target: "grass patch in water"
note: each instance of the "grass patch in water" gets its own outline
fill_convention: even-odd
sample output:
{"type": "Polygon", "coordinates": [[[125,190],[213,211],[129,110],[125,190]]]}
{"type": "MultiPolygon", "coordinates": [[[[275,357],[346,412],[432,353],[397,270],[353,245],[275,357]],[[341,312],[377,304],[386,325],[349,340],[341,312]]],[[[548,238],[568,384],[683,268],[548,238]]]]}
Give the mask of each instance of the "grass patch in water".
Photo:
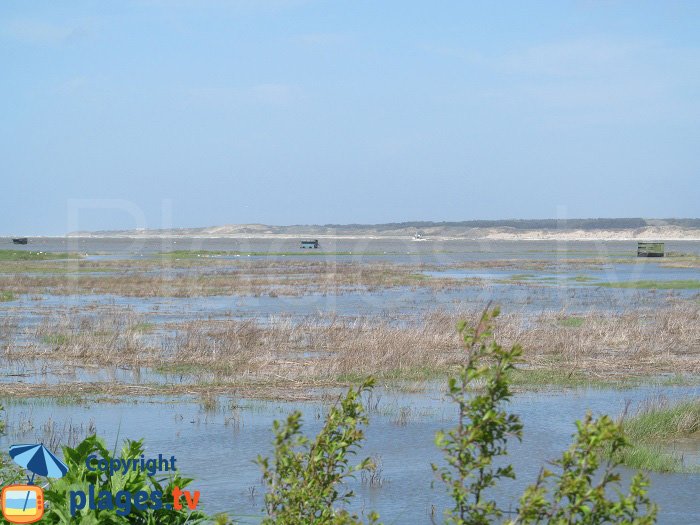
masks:
{"type": "Polygon", "coordinates": [[[527,388],[540,387],[554,387],[569,388],[591,386],[598,386],[605,387],[610,386],[611,380],[596,379],[592,379],[590,375],[577,371],[572,371],[560,370],[548,368],[549,369],[516,369],[511,372],[511,384],[515,387],[527,388]]]}
{"type": "Polygon", "coordinates": [[[700,289],[700,280],[673,280],[665,281],[643,280],[638,281],[614,282],[595,283],[596,286],[611,288],[642,289],[700,289]]]}
{"type": "Polygon", "coordinates": [[[558,325],[564,327],[570,327],[577,328],[581,327],[584,323],[584,318],[580,317],[573,316],[569,316],[558,320],[558,325]]]}
{"type": "Polygon", "coordinates": [[[19,250],[0,250],[0,261],[39,261],[46,260],[69,259],[73,259],[80,258],[80,255],[74,253],[64,252],[43,252],[19,250]]]}
{"type": "Polygon", "coordinates": [[[631,446],[625,451],[620,454],[620,459],[623,464],[632,469],[667,473],[674,472],[685,472],[688,470],[684,465],[681,457],[667,452],[657,445],[636,444],[631,446]]]}
{"type": "Polygon", "coordinates": [[[69,341],[69,337],[64,334],[50,334],[44,335],[41,338],[42,343],[53,346],[60,346],[65,345],[69,341]]]}
{"type": "Polygon", "coordinates": [[[197,374],[207,370],[207,367],[197,364],[174,363],[170,364],[164,364],[153,367],[153,371],[157,373],[164,374],[197,374]]]}
{"type": "Polygon", "coordinates": [[[7,302],[14,301],[16,298],[13,292],[11,291],[1,291],[0,294],[0,302],[7,302]]]}
{"type": "Polygon", "coordinates": [[[700,385],[700,376],[679,374],[661,376],[655,375],[609,376],[596,377],[584,371],[578,370],[573,371],[560,367],[566,365],[562,363],[549,368],[529,369],[519,368],[513,371],[511,382],[514,386],[524,389],[535,388],[601,388],[624,389],[633,388],[642,385],[650,385],[662,387],[679,386],[695,386],[700,385]]]}
{"type": "Polygon", "coordinates": [[[631,446],[622,452],[620,458],[625,465],[631,468],[667,472],[677,472],[700,471],[700,466],[685,466],[681,454],[668,449],[673,442],[689,441],[700,445],[700,398],[670,404],[664,400],[657,400],[644,406],[633,416],[623,419],[623,428],[631,446]]]}
{"type": "Polygon", "coordinates": [[[155,324],[154,323],[144,322],[140,322],[133,326],[133,331],[141,333],[145,333],[150,332],[155,328],[155,324]]]}
{"type": "MultiPolygon", "coordinates": [[[[11,274],[9,273],[19,274],[61,275],[82,274],[94,274],[114,273],[118,271],[110,268],[88,267],[82,267],[72,268],[68,266],[59,267],[57,266],[27,266],[26,264],[20,265],[15,264],[6,266],[1,268],[3,274],[11,274]]],[[[67,266],[71,264],[70,261],[66,261],[67,266]]]]}
{"type": "Polygon", "coordinates": [[[581,275],[578,275],[573,277],[569,277],[568,280],[575,282],[579,282],[583,283],[588,282],[593,282],[597,280],[593,277],[581,275]]]}
{"type": "Polygon", "coordinates": [[[515,281],[531,280],[531,279],[535,278],[535,275],[531,274],[511,274],[513,275],[509,276],[508,280],[515,281]]]}
{"type": "MultiPolygon", "coordinates": [[[[419,366],[404,369],[380,371],[376,373],[372,374],[379,382],[388,383],[411,381],[426,381],[438,379],[442,379],[451,371],[444,368],[432,368],[428,366],[419,366]]],[[[338,375],[334,380],[341,384],[360,384],[367,376],[366,374],[350,372],[338,375]]]]}

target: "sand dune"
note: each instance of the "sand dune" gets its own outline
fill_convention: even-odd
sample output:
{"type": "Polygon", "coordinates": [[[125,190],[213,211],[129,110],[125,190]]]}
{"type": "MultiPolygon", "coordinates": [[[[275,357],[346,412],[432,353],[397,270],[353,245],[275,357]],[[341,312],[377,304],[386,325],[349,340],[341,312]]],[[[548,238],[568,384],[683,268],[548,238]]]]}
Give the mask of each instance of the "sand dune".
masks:
{"type": "Polygon", "coordinates": [[[509,240],[663,240],[700,240],[700,228],[674,225],[652,225],[636,228],[537,228],[530,229],[519,227],[469,227],[436,223],[422,227],[383,225],[311,226],[274,226],[259,224],[247,224],[225,225],[201,228],[163,229],[159,230],[152,229],[88,232],[73,232],[68,235],[72,237],[120,237],[143,238],[176,237],[217,238],[296,238],[302,237],[360,239],[400,239],[411,238],[418,232],[428,240],[470,239],[509,240]]]}

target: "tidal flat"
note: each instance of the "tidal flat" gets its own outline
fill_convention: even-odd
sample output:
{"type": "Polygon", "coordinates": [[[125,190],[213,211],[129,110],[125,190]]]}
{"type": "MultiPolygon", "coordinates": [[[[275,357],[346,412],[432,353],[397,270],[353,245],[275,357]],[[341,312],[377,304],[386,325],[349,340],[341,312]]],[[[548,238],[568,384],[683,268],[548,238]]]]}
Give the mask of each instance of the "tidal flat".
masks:
{"type": "MultiPolygon", "coordinates": [[[[108,439],[144,437],[150,450],[177,453],[186,474],[196,475],[208,511],[225,511],[242,522],[254,523],[261,516],[263,488],[251,459],[270,450],[271,422],[300,407],[312,432],[342,390],[371,374],[378,379],[365,454],[379,458],[384,478],[381,484],[357,480],[357,511],[379,510],[384,521],[427,523],[445,507],[444,495],[431,488],[430,461],[440,461],[432,440],[436,430],[454,425],[454,409],[444,399],[445,380],[465,358],[455,327],[458,320],[474,321],[488,303],[502,306],[494,334],[503,345],[522,344],[523,358],[512,378],[517,394],[511,408],[524,418],[526,440],[511,450],[519,480],[502,492],[503,501],[513,505],[516,492],[534,479],[538,465],[559,455],[586,410],[621,418],[627,409],[640,411],[659,396],[681,403],[698,398],[700,386],[700,242],[682,241],[666,243],[671,256],[659,260],[637,259],[635,242],[489,241],[323,240],[321,249],[302,253],[295,239],[47,239],[0,254],[0,399],[7,409],[8,431],[2,443],[39,438],[58,447],[96,430],[108,439]],[[190,445],[195,442],[226,451],[226,460],[214,468],[190,445]],[[233,481],[224,471],[240,473],[233,481]],[[155,413],[163,424],[151,425],[155,413]]],[[[660,523],[678,523],[700,513],[695,495],[700,489],[697,469],[700,443],[692,433],[677,442],[680,472],[652,475],[652,495],[661,505],[660,523]]]]}

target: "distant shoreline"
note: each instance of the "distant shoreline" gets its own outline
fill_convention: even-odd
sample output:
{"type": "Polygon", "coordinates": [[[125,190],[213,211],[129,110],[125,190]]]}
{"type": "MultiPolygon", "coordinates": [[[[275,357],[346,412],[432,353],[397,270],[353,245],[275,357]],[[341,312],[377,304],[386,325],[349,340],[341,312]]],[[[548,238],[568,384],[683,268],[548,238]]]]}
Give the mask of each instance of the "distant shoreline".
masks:
{"type": "MultiPolygon", "coordinates": [[[[675,231],[652,229],[642,231],[584,231],[578,230],[548,231],[542,230],[472,232],[460,235],[428,234],[419,242],[472,241],[585,241],[591,242],[602,241],[643,241],[648,240],[671,241],[700,241],[700,229],[685,229],[681,231],[675,231]]],[[[130,239],[285,239],[296,240],[306,237],[330,240],[401,240],[412,241],[412,234],[334,234],[309,232],[291,233],[218,233],[214,234],[198,233],[119,232],[109,233],[82,233],[67,234],[66,238],[97,239],[119,238],[130,239]]]]}
{"type": "Polygon", "coordinates": [[[25,236],[37,238],[118,238],[141,239],[298,239],[395,240],[440,241],[471,240],[476,241],[637,241],[700,241],[700,219],[683,218],[669,219],[612,218],[589,219],[478,220],[454,222],[437,222],[419,221],[381,224],[313,225],[291,225],[285,226],[258,224],[233,224],[207,227],[185,228],[75,231],[63,236],[25,236]]]}

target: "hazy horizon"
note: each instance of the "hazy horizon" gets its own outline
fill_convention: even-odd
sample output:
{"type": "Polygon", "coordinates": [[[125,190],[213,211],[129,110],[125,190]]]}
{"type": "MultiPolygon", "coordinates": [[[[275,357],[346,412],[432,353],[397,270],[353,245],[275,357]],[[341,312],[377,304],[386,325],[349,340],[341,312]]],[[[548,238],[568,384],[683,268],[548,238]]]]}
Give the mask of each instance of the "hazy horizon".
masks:
{"type": "MultiPolygon", "coordinates": [[[[211,225],[187,226],[181,226],[169,228],[144,228],[149,231],[168,230],[199,230],[211,228],[243,226],[261,226],[273,228],[354,228],[401,229],[441,227],[492,228],[514,227],[522,230],[553,229],[584,229],[595,230],[634,229],[646,226],[654,226],[663,225],[685,227],[695,229],[700,228],[700,218],[683,217],[649,218],[616,217],[596,218],[548,218],[526,219],[512,218],[490,219],[481,219],[458,221],[432,221],[414,220],[382,223],[310,224],[230,223],[211,225]],[[647,225],[637,224],[623,224],[628,221],[649,221],[647,225]],[[619,222],[608,226],[605,222],[619,222]],[[547,226],[536,223],[554,223],[547,226]],[[595,222],[599,224],[581,224],[595,222]],[[511,223],[522,223],[517,226],[511,223]]],[[[123,229],[76,230],[54,235],[33,235],[33,237],[62,237],[66,235],[78,233],[101,233],[135,231],[145,230],[143,228],[127,228],[123,229]]],[[[3,237],[11,237],[14,235],[2,234],[3,237]]]]}
{"type": "Polygon", "coordinates": [[[69,231],[212,226],[222,224],[376,224],[421,218],[438,221],[519,217],[697,217],[700,198],[700,158],[696,152],[700,127],[700,31],[699,2],[447,2],[439,7],[418,2],[328,2],[317,0],[206,0],[201,2],[141,0],[107,3],[80,0],[70,3],[9,1],[0,4],[0,59],[4,69],[0,95],[6,103],[0,125],[0,155],[6,201],[0,213],[1,232],[7,235],[61,235],[69,231]]]}

